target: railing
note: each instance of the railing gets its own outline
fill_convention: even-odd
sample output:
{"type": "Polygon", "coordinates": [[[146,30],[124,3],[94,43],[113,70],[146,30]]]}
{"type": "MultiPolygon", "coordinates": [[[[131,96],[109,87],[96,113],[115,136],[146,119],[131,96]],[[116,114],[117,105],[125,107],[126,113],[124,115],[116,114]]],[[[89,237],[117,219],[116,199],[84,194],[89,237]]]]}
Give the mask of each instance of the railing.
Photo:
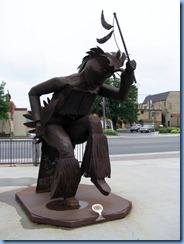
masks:
{"type": "Polygon", "coordinates": [[[80,162],[82,162],[85,149],[86,145],[86,141],[85,143],[76,145],[74,152],[75,158],[80,162]]]}
{"type": "MultiPolygon", "coordinates": [[[[17,164],[30,164],[37,165],[40,163],[41,155],[41,143],[37,144],[35,139],[2,139],[4,140],[0,140],[0,165],[4,165],[8,164],[11,166],[17,164]]],[[[85,143],[83,144],[77,145],[74,151],[75,155],[75,157],[79,160],[77,161],[82,161],[83,154],[85,149],[85,143]]]]}

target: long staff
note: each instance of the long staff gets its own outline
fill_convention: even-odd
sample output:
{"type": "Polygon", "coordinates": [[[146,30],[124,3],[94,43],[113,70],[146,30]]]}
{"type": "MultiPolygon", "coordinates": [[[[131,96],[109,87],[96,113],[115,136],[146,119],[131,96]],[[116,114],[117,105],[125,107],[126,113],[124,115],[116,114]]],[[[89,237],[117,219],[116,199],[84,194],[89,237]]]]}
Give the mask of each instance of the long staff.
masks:
{"type": "MultiPolygon", "coordinates": [[[[107,23],[104,17],[104,14],[102,9],[101,18],[101,23],[103,27],[107,30],[111,30],[111,32],[107,35],[102,38],[97,38],[97,42],[101,44],[105,43],[106,42],[111,38],[112,34],[114,31],[114,25],[109,25],[111,24],[107,23]]],[[[113,13],[114,17],[115,20],[119,31],[122,42],[125,50],[126,56],[129,62],[131,62],[130,59],[128,51],[124,40],[120,26],[117,18],[116,13],[113,13]]],[[[134,80],[136,84],[137,82],[134,74],[134,80]]]]}
{"type": "Polygon", "coordinates": [[[127,48],[124,40],[120,26],[117,18],[116,13],[113,13],[114,17],[116,21],[119,32],[122,40],[126,55],[127,55],[128,61],[130,61],[130,60],[127,48]]]}

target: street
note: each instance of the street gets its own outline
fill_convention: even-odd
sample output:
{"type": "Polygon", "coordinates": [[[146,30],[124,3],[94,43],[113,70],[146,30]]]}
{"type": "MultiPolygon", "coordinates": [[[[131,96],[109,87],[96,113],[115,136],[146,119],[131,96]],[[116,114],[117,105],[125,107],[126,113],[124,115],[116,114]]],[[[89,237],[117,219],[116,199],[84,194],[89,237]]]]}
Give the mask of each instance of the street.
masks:
{"type": "Polygon", "coordinates": [[[144,153],[163,152],[180,151],[180,136],[179,134],[175,135],[165,134],[158,134],[157,132],[149,133],[143,133],[143,134],[138,132],[130,133],[126,132],[128,133],[119,133],[120,137],[108,137],[109,150],[109,154],[111,155],[122,154],[129,154],[144,153]]]}
{"type": "MultiPolygon", "coordinates": [[[[144,153],[163,152],[180,151],[180,134],[175,135],[165,134],[167,135],[161,134],[156,133],[158,132],[148,133],[126,133],[119,133],[119,137],[117,136],[108,136],[109,153],[110,155],[133,154],[144,153]]],[[[31,159],[31,162],[40,156],[40,144],[34,144],[32,140],[16,140],[0,140],[0,163],[7,161],[8,162],[12,160],[19,162],[22,160],[24,162],[31,159]]],[[[82,161],[82,157],[85,146],[77,145],[76,150],[77,159],[82,161]]]]}

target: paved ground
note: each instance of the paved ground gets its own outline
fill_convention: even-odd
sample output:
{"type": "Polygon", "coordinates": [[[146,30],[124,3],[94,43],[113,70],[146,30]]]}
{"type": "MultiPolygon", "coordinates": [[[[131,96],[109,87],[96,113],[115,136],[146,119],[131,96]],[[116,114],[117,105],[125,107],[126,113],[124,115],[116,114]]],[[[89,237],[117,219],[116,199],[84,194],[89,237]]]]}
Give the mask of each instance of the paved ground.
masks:
{"type": "MultiPolygon", "coordinates": [[[[107,180],[111,188],[113,193],[132,201],[133,207],[131,211],[127,217],[123,219],[77,228],[65,228],[47,225],[33,223],[29,219],[15,199],[15,193],[29,186],[35,186],[38,172],[38,167],[32,166],[18,166],[14,167],[4,166],[0,166],[0,239],[3,240],[180,240],[180,152],[172,152],[170,153],[159,153],[132,155],[119,155],[111,157],[112,174],[112,178],[107,180]]],[[[83,184],[91,184],[89,179],[83,178],[82,181],[83,184]]]]}

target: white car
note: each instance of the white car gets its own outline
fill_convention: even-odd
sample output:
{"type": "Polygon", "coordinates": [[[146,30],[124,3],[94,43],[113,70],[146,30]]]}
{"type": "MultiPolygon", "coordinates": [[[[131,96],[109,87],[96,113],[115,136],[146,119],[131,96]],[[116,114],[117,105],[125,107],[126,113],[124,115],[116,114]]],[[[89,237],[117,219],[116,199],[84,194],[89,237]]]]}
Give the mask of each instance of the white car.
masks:
{"type": "Polygon", "coordinates": [[[139,124],[133,124],[130,128],[130,132],[137,131],[135,132],[139,132],[141,125],[139,124]]]}

